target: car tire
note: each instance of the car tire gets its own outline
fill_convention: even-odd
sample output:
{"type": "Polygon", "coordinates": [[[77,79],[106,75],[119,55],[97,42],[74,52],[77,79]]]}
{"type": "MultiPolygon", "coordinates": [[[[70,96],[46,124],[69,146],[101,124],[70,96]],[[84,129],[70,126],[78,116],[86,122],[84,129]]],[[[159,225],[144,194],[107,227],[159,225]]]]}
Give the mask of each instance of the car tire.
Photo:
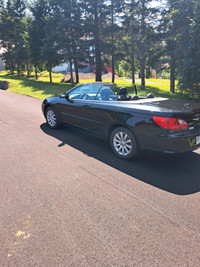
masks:
{"type": "Polygon", "coordinates": [[[119,127],[115,129],[114,129],[112,133],[111,132],[110,141],[111,147],[114,153],[119,157],[127,160],[132,159],[137,157],[139,153],[139,146],[138,148],[137,142],[134,136],[131,131],[124,127],[119,127]]]}
{"type": "Polygon", "coordinates": [[[55,108],[49,107],[48,107],[45,112],[45,115],[47,123],[50,128],[55,129],[59,127],[59,123],[58,118],[54,109],[55,108]]]}

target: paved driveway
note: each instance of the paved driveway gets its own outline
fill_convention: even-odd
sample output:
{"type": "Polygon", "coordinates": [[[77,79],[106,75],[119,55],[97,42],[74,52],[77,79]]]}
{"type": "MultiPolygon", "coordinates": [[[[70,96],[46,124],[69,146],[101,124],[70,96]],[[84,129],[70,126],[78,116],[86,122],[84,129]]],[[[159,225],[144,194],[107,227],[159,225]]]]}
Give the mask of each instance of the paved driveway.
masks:
{"type": "Polygon", "coordinates": [[[150,152],[144,153],[135,161],[126,162],[114,156],[106,143],[74,128],[63,128],[56,131],[47,128],[40,107],[42,101],[4,91],[0,91],[0,266],[130,266],[200,266],[200,150],[185,155],[169,156],[150,152]]]}

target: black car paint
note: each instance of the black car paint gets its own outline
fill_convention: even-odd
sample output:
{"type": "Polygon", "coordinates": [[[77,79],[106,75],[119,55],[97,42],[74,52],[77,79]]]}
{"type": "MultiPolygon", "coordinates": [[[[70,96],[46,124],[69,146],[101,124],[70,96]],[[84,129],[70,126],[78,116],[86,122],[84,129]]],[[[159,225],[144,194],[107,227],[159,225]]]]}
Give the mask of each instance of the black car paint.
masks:
{"type": "Polygon", "coordinates": [[[174,101],[167,99],[158,98],[137,100],[133,101],[110,101],[82,100],[69,100],[67,96],[68,94],[64,95],[47,98],[43,101],[42,109],[45,116],[45,109],[50,106],[54,108],[59,119],[59,122],[73,125],[89,131],[101,137],[108,138],[115,127],[123,126],[129,129],[134,135],[137,141],[139,148],[143,150],[147,149],[169,153],[179,153],[193,150],[199,147],[196,143],[196,136],[200,136],[200,104],[194,104],[188,105],[181,101],[174,101]],[[153,116],[172,117],[185,119],[189,125],[189,129],[185,130],[170,130],[164,129],[156,124],[153,120],[153,116]]]}

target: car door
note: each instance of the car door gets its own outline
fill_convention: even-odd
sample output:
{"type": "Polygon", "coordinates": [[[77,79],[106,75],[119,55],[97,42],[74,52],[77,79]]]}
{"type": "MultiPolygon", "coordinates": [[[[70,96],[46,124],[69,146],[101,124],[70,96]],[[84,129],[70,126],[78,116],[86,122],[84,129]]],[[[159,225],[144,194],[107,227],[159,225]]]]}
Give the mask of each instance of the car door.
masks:
{"type": "Polygon", "coordinates": [[[101,85],[95,84],[83,84],[83,85],[76,87],[74,90],[70,91],[66,98],[62,104],[62,106],[60,107],[62,119],[63,122],[77,126],[84,129],[88,129],[92,128],[95,121],[92,111],[92,106],[93,102],[96,98],[96,96],[101,87],[101,85]]]}
{"type": "Polygon", "coordinates": [[[97,127],[92,129],[97,133],[97,134],[102,136],[106,136],[108,130],[111,126],[117,122],[116,115],[118,109],[117,104],[117,98],[116,96],[110,88],[106,86],[102,86],[99,91],[95,100],[93,103],[92,108],[93,117],[95,118],[95,125],[93,126],[97,127]]]}

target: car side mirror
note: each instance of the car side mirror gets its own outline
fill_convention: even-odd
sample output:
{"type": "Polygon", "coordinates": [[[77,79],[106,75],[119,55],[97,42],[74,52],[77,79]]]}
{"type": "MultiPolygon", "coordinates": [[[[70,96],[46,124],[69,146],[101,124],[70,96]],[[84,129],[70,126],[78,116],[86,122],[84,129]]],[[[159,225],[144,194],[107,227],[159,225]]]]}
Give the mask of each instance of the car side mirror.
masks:
{"type": "Polygon", "coordinates": [[[60,98],[65,98],[66,95],[64,94],[60,94],[60,98]]]}
{"type": "Polygon", "coordinates": [[[65,95],[66,100],[70,102],[70,103],[74,103],[74,101],[73,100],[69,98],[69,94],[67,92],[65,95]]]}
{"type": "Polygon", "coordinates": [[[69,98],[68,93],[65,93],[65,97],[68,101],[69,98]]]}

